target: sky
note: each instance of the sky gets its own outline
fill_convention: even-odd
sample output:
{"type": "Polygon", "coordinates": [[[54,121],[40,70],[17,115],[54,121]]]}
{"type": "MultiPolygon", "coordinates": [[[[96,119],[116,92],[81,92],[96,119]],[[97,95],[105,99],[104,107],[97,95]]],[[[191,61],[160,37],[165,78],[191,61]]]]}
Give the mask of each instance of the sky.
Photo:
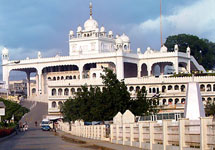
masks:
{"type": "MultiPolygon", "coordinates": [[[[98,23],[101,28],[102,24],[106,29],[106,31],[112,30],[115,35],[125,33],[130,37],[131,45],[132,50],[135,52],[137,48],[141,48],[143,53],[148,46],[154,49],[160,50],[160,0],[85,0],[5,0],[0,0],[0,49],[7,47],[9,51],[10,60],[17,60],[24,59],[27,57],[36,58],[38,51],[41,51],[43,57],[48,57],[55,56],[57,53],[61,55],[69,55],[68,44],[68,35],[70,30],[76,31],[79,24],[83,27],[84,22],[89,18],[89,3],[93,2],[93,17],[98,23]]],[[[196,35],[202,38],[206,38],[215,43],[215,0],[182,0],[178,1],[174,0],[162,0],[162,11],[163,43],[168,36],[183,33],[196,35]]],[[[19,75],[17,74],[11,74],[12,78],[19,75]]],[[[0,77],[2,73],[0,70],[0,77]]]]}

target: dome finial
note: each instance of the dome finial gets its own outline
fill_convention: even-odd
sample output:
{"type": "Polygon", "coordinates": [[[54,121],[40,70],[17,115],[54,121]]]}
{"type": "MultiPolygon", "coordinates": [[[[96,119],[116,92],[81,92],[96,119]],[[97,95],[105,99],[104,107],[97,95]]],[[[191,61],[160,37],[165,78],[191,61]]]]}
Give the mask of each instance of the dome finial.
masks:
{"type": "Polygon", "coordinates": [[[90,10],[90,18],[92,18],[92,3],[91,1],[89,6],[90,10]]]}

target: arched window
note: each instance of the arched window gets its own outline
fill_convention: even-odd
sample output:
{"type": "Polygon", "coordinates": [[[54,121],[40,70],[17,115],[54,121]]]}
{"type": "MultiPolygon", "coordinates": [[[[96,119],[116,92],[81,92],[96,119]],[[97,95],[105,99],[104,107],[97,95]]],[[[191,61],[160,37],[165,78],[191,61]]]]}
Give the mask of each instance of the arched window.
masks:
{"type": "Polygon", "coordinates": [[[143,85],[142,90],[146,90],[146,87],[144,86],[143,85]]]}
{"type": "Polygon", "coordinates": [[[179,90],[179,86],[177,85],[175,85],[174,88],[174,90],[179,90]]]}
{"type": "Polygon", "coordinates": [[[181,104],[185,104],[185,98],[182,98],[181,100],[181,104]]]}
{"type": "Polygon", "coordinates": [[[57,80],[60,80],[60,77],[58,75],[57,80]]]}
{"type": "Polygon", "coordinates": [[[59,107],[62,107],[63,104],[62,101],[59,101],[58,104],[59,107]]]}
{"type": "Polygon", "coordinates": [[[152,93],[152,91],[150,87],[149,89],[149,93],[152,93]]]}
{"type": "Polygon", "coordinates": [[[181,92],[185,92],[185,85],[181,85],[181,92]]]}
{"type": "Polygon", "coordinates": [[[81,92],[82,91],[80,87],[79,89],[78,87],[77,92],[81,92]]]}
{"type": "Polygon", "coordinates": [[[211,85],[209,83],[207,86],[207,91],[212,91],[211,85]]]}
{"type": "Polygon", "coordinates": [[[93,73],[93,78],[96,78],[96,73],[93,73]]]}
{"type": "Polygon", "coordinates": [[[71,88],[71,93],[74,94],[75,92],[75,88],[71,88]]]}
{"type": "Polygon", "coordinates": [[[52,96],[55,96],[56,94],[56,89],[52,89],[52,96]]]}
{"type": "Polygon", "coordinates": [[[167,104],[166,103],[166,99],[163,99],[163,105],[167,104]]]}
{"type": "Polygon", "coordinates": [[[140,91],[140,87],[138,85],[136,88],[136,92],[140,91]]]}
{"type": "Polygon", "coordinates": [[[162,86],[162,91],[163,93],[166,92],[166,86],[162,86]]]}
{"type": "Polygon", "coordinates": [[[65,77],[61,76],[61,80],[64,80],[64,78],[65,77]]]}
{"type": "Polygon", "coordinates": [[[62,95],[62,89],[60,89],[62,88],[58,89],[58,95],[62,95]]]}
{"type": "Polygon", "coordinates": [[[156,93],[156,89],[154,87],[153,89],[153,93],[156,93]]]}
{"type": "Polygon", "coordinates": [[[158,94],[159,93],[159,89],[158,87],[156,93],[158,94]]]}
{"type": "Polygon", "coordinates": [[[51,80],[51,77],[48,77],[48,80],[51,80]]]}
{"type": "Polygon", "coordinates": [[[76,79],[76,76],[74,74],[73,79],[76,79]]]}
{"type": "Polygon", "coordinates": [[[168,90],[172,90],[172,86],[170,84],[168,87],[168,90]]]}
{"type": "Polygon", "coordinates": [[[69,89],[67,88],[65,89],[64,90],[64,95],[69,95],[69,89]]]}
{"type": "Polygon", "coordinates": [[[202,97],[202,101],[205,101],[205,98],[202,97]]]}
{"type": "Polygon", "coordinates": [[[56,102],[54,100],[52,103],[52,108],[55,108],[56,106],[56,102]]]}
{"type": "Polygon", "coordinates": [[[128,88],[130,89],[129,90],[130,92],[134,90],[134,87],[132,86],[128,88]]]}
{"type": "Polygon", "coordinates": [[[168,102],[168,104],[172,104],[173,100],[171,99],[169,99],[168,102]]]}
{"type": "Polygon", "coordinates": [[[200,86],[200,91],[205,91],[205,86],[206,85],[202,84],[200,86]]]}
{"type": "Polygon", "coordinates": [[[53,80],[56,80],[56,77],[53,77],[53,80]]]}
{"type": "Polygon", "coordinates": [[[177,97],[175,100],[175,104],[176,104],[180,101],[179,100],[177,97]]]}
{"type": "Polygon", "coordinates": [[[72,77],[72,76],[70,76],[69,78],[71,81],[72,77]]]}
{"type": "Polygon", "coordinates": [[[215,91],[215,83],[213,86],[213,91],[215,91]]]}
{"type": "Polygon", "coordinates": [[[70,77],[68,76],[66,76],[66,80],[69,80],[70,77]]]}
{"type": "Polygon", "coordinates": [[[210,96],[209,98],[208,96],[207,101],[211,101],[212,100],[210,96]]]}
{"type": "Polygon", "coordinates": [[[36,93],[36,89],[34,88],[32,88],[32,94],[35,94],[36,93]]]}

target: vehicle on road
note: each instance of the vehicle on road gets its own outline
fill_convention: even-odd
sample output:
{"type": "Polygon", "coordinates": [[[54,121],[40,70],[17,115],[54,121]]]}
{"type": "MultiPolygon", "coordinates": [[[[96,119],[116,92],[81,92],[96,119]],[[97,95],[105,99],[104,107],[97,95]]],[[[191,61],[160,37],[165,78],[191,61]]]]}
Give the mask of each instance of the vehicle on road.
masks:
{"type": "Polygon", "coordinates": [[[42,130],[45,131],[49,131],[51,129],[50,124],[51,122],[47,119],[43,119],[40,125],[42,130]]]}

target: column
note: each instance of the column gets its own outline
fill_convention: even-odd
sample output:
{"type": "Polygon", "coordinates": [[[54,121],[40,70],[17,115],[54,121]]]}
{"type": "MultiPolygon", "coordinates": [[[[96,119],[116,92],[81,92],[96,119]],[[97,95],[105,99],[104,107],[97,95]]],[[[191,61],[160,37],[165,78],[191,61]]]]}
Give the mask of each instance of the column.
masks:
{"type": "Polygon", "coordinates": [[[80,80],[82,80],[83,74],[83,66],[80,66],[79,69],[80,80]]]}
{"type": "Polygon", "coordinates": [[[179,72],[178,60],[176,59],[174,63],[173,62],[174,66],[175,72],[177,75],[179,72]]]}
{"type": "Polygon", "coordinates": [[[37,83],[38,91],[38,95],[41,95],[42,93],[42,69],[37,69],[37,80],[38,78],[37,83]]]}
{"type": "Polygon", "coordinates": [[[124,79],[124,67],[123,56],[118,56],[116,62],[116,67],[117,79],[120,80],[124,79]]]}
{"type": "Polygon", "coordinates": [[[26,71],[27,79],[27,97],[30,97],[30,72],[28,71],[26,71]]]}
{"type": "Polygon", "coordinates": [[[10,71],[6,66],[2,66],[2,72],[3,70],[2,74],[3,76],[3,80],[5,83],[5,87],[7,91],[7,95],[8,97],[9,87],[9,77],[10,71]]]}
{"type": "Polygon", "coordinates": [[[188,73],[191,73],[191,62],[189,58],[187,65],[187,69],[188,73]]]}
{"type": "Polygon", "coordinates": [[[141,65],[139,63],[137,70],[137,77],[140,78],[141,76],[141,65]]]}
{"type": "Polygon", "coordinates": [[[147,64],[148,77],[149,76],[151,76],[152,66],[151,64],[147,64]]]}

